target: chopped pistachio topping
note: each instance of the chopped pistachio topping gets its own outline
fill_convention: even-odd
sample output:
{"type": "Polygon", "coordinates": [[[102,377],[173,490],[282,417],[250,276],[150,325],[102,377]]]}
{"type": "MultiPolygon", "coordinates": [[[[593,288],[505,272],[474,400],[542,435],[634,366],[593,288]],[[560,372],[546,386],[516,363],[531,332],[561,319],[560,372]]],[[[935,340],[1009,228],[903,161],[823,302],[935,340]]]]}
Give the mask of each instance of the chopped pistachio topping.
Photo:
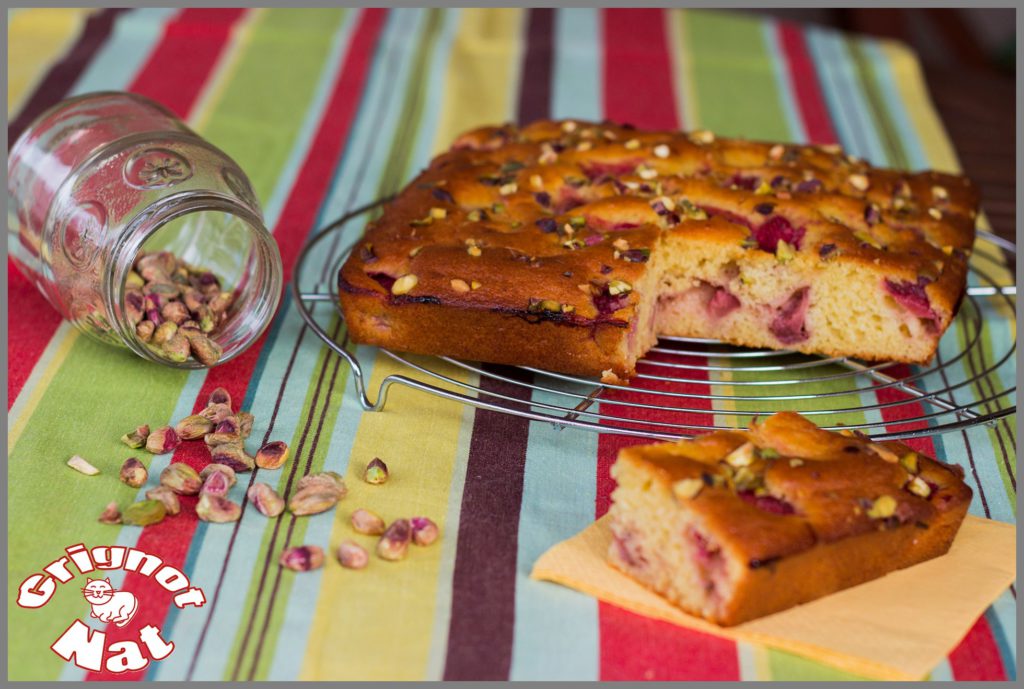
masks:
{"type": "Polygon", "coordinates": [[[878,443],[872,443],[867,447],[885,461],[891,463],[896,463],[900,461],[900,457],[893,451],[878,443]]]}
{"type": "Polygon", "coordinates": [[[629,246],[629,242],[624,238],[619,237],[611,244],[614,248],[620,251],[628,251],[630,247],[629,246]]]}
{"type": "Polygon", "coordinates": [[[867,516],[873,519],[883,519],[893,516],[898,503],[892,496],[884,495],[875,500],[867,512],[867,516]]]}
{"type": "Polygon", "coordinates": [[[543,189],[543,178],[538,174],[534,174],[530,176],[530,180],[531,187],[538,190],[543,189]]]}
{"type": "Polygon", "coordinates": [[[773,190],[769,182],[765,180],[762,180],[759,185],[754,191],[755,195],[766,195],[771,194],[773,190]]]}
{"type": "Polygon", "coordinates": [[[769,447],[762,447],[764,448],[759,448],[757,452],[759,456],[765,459],[774,459],[780,456],[779,452],[773,448],[769,447]]]}
{"type": "Polygon", "coordinates": [[[769,151],[769,158],[773,160],[779,160],[783,156],[785,151],[785,147],[781,144],[774,144],[769,151]]]}
{"type": "Polygon", "coordinates": [[[931,487],[920,476],[916,476],[907,484],[907,489],[913,494],[923,498],[928,498],[931,494],[931,487]]]}
{"type": "Polygon", "coordinates": [[[397,279],[392,286],[391,291],[393,295],[403,295],[408,293],[418,284],[418,277],[414,274],[406,274],[397,279]]]}
{"type": "Polygon", "coordinates": [[[932,194],[934,198],[938,200],[943,201],[948,199],[948,194],[947,190],[943,187],[938,185],[934,185],[931,189],[932,194]]]}
{"type": "Polygon", "coordinates": [[[794,458],[789,461],[790,466],[794,468],[802,466],[804,463],[804,461],[798,458],[794,458]]]}
{"type": "Polygon", "coordinates": [[[518,185],[514,182],[510,182],[499,187],[499,192],[502,196],[506,196],[510,195],[514,193],[518,190],[518,185]]]}
{"type": "Polygon", "coordinates": [[[712,144],[715,140],[715,136],[712,132],[705,130],[698,130],[690,133],[690,140],[698,144],[712,144]]]}
{"type": "Polygon", "coordinates": [[[659,144],[653,148],[653,153],[656,157],[664,159],[664,158],[668,158],[671,152],[669,147],[665,144],[659,144]]]}
{"type": "Polygon", "coordinates": [[[562,130],[568,133],[574,132],[577,128],[577,122],[570,120],[568,120],[562,123],[562,130]]]}
{"type": "Polygon", "coordinates": [[[467,214],[467,219],[472,222],[479,222],[482,218],[482,212],[478,209],[474,209],[467,214]]]}
{"type": "Polygon", "coordinates": [[[637,138],[632,138],[624,143],[624,147],[629,150],[637,150],[640,146],[640,142],[637,138]]]}
{"type": "Polygon", "coordinates": [[[632,287],[629,283],[619,279],[613,279],[608,284],[608,291],[611,296],[617,296],[621,294],[626,294],[632,291],[632,287]]]}
{"type": "Polygon", "coordinates": [[[591,141],[582,141],[576,145],[576,150],[580,152],[584,152],[590,150],[593,145],[591,141]]]}
{"type": "Polygon", "coordinates": [[[455,278],[457,279],[451,279],[450,283],[453,290],[460,293],[464,293],[469,291],[470,287],[468,283],[464,280],[455,278]]]}
{"type": "Polygon", "coordinates": [[[730,466],[737,467],[749,466],[755,459],[754,446],[750,441],[740,446],[725,457],[725,460],[730,466]]]}
{"type": "Polygon", "coordinates": [[[658,176],[657,170],[648,166],[642,164],[636,167],[636,172],[642,179],[647,180],[652,180],[658,176]]]}
{"type": "Polygon", "coordinates": [[[919,458],[916,452],[910,452],[900,457],[899,460],[900,465],[910,473],[914,474],[918,473],[919,467],[919,458]]]}
{"type": "Polygon", "coordinates": [[[928,208],[928,213],[933,219],[940,220],[942,219],[943,215],[941,210],[934,207],[928,208]]]}
{"type": "Polygon", "coordinates": [[[442,219],[446,218],[447,213],[446,209],[438,207],[434,207],[430,209],[430,216],[434,219],[442,219]]]}
{"type": "Polygon", "coordinates": [[[703,489],[705,484],[701,478],[687,478],[676,482],[673,486],[674,495],[686,499],[694,499],[703,489]]]}
{"type": "Polygon", "coordinates": [[[883,248],[879,241],[870,233],[862,230],[858,230],[853,233],[855,238],[861,242],[869,245],[877,249],[881,249],[883,248]]]}
{"type": "Polygon", "coordinates": [[[865,191],[869,188],[870,184],[868,177],[864,174],[856,173],[857,174],[852,174],[847,178],[850,185],[859,191],[865,191]]]}
{"type": "Polygon", "coordinates": [[[782,239],[779,239],[777,243],[776,252],[776,259],[781,263],[785,263],[791,261],[795,256],[795,250],[789,243],[782,239]]]}
{"type": "Polygon", "coordinates": [[[479,246],[472,245],[467,248],[467,252],[470,256],[474,257],[479,257],[482,255],[482,251],[479,246]]]}

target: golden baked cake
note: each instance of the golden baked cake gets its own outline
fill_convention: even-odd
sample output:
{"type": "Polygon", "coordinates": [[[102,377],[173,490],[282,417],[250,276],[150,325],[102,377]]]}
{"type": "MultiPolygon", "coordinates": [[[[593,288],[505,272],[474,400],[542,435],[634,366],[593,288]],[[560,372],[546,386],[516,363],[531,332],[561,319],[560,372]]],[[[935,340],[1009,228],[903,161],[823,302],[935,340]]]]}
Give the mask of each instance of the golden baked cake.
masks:
{"type": "Polygon", "coordinates": [[[339,274],[340,300],[353,339],[397,350],[529,366],[577,374],[627,378],[659,334],[718,339],[732,344],[865,359],[925,363],[932,357],[964,294],[978,201],[974,188],[965,177],[933,172],[911,173],[875,168],[833,146],[803,146],[719,138],[708,132],[641,131],[615,124],[541,121],[525,127],[485,127],[464,134],[386,206],[347,259],[339,274]]]}
{"type": "Polygon", "coordinates": [[[873,442],[854,433],[824,431],[796,413],[782,412],[756,423],[747,431],[720,431],[690,441],[623,448],[611,470],[617,483],[610,512],[614,537],[609,556],[611,563],[687,612],[727,627],[797,605],[946,553],[968,509],[972,494],[959,467],[930,459],[897,442],[873,442]]]}

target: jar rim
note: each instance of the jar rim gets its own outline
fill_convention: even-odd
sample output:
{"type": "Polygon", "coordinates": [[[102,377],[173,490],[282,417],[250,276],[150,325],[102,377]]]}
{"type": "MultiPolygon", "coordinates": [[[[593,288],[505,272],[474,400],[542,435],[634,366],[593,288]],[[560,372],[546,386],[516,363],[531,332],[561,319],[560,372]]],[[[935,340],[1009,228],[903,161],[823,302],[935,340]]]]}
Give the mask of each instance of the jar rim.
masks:
{"type": "Polygon", "coordinates": [[[126,282],[136,258],[147,241],[169,223],[187,215],[208,211],[221,212],[237,218],[251,231],[254,242],[253,247],[264,270],[259,271],[260,279],[251,286],[257,292],[249,299],[255,306],[254,311],[246,315],[255,326],[245,330],[245,337],[233,343],[232,348],[226,348],[216,365],[223,364],[245,351],[269,326],[280,302],[283,282],[280,253],[272,234],[266,229],[260,216],[238,200],[219,192],[190,190],[173,194],[158,200],[146,208],[128,223],[125,231],[111,250],[111,264],[114,268],[107,272],[103,287],[105,299],[110,306],[115,327],[128,347],[137,354],[150,361],[185,369],[208,368],[192,358],[180,363],[159,356],[138,337],[135,326],[128,320],[125,303],[127,293],[126,282]]]}

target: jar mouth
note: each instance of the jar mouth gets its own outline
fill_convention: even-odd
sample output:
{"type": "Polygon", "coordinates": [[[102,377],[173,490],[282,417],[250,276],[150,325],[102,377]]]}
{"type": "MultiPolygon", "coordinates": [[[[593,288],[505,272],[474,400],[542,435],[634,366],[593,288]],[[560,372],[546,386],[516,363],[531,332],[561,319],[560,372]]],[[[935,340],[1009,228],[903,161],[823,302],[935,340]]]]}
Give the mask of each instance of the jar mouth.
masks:
{"type": "Polygon", "coordinates": [[[167,196],[152,204],[128,223],[126,230],[111,250],[111,266],[104,287],[107,302],[112,310],[111,319],[126,345],[138,355],[155,362],[179,368],[196,369],[208,367],[193,357],[180,362],[167,358],[140,338],[126,308],[128,277],[140,252],[163,249],[176,253],[184,247],[182,258],[191,265],[219,272],[207,263],[212,260],[223,266],[234,263],[228,271],[223,289],[235,291],[235,299],[227,311],[227,318],[206,335],[221,347],[222,352],[215,365],[220,365],[239,355],[261,336],[269,325],[280,302],[282,286],[281,258],[276,243],[258,215],[234,199],[221,193],[188,191],[167,196]],[[235,246],[225,240],[226,233],[233,235],[235,246]],[[221,223],[206,222],[214,217],[223,219],[221,223]],[[178,240],[167,246],[167,239],[178,240]]]}

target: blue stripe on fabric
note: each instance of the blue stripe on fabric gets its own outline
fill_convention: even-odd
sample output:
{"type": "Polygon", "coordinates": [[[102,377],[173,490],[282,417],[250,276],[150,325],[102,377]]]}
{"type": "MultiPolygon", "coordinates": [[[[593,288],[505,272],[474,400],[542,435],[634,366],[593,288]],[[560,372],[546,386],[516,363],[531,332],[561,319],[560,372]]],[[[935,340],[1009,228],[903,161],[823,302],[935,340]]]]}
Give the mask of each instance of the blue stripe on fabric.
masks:
{"type": "Polygon", "coordinates": [[[551,99],[552,117],[556,119],[571,118],[597,120],[602,119],[602,88],[603,42],[600,26],[600,11],[592,8],[561,8],[556,10],[554,26],[554,52],[552,81],[554,85],[551,99]]]}
{"type": "Polygon", "coordinates": [[[871,161],[875,164],[886,164],[887,157],[864,105],[866,101],[857,79],[853,62],[841,34],[831,31],[814,28],[808,28],[806,33],[807,45],[817,67],[831,116],[844,148],[854,155],[871,161]]]}
{"type": "Polygon", "coordinates": [[[69,95],[78,95],[95,91],[112,90],[125,90],[131,83],[161,37],[165,23],[180,11],[179,9],[155,8],[139,8],[119,15],[115,20],[111,35],[76,82],[69,95]]]}
{"type": "MultiPolygon", "coordinates": [[[[518,540],[514,638],[509,680],[556,679],[595,680],[599,678],[598,604],[593,598],[551,583],[531,580],[529,574],[534,562],[550,547],[580,532],[593,522],[597,480],[596,475],[598,434],[569,429],[559,430],[547,423],[532,422],[529,430],[518,540]]],[[[552,114],[554,118],[602,119],[600,76],[602,71],[601,36],[598,10],[592,9],[556,9],[552,85],[552,114]]],[[[564,405],[564,399],[549,393],[533,392],[534,402],[564,405]]]]}

